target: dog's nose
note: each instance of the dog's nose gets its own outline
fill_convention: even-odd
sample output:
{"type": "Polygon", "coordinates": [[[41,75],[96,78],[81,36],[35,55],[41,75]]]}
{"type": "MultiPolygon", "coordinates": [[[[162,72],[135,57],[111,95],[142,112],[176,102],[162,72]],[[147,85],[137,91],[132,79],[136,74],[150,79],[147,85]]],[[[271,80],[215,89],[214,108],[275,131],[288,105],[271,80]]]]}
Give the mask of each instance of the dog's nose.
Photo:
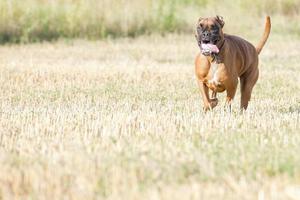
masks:
{"type": "Polygon", "coordinates": [[[202,41],[205,45],[206,44],[210,42],[210,33],[208,31],[204,31],[202,34],[202,41]]]}
{"type": "Polygon", "coordinates": [[[209,32],[207,31],[205,31],[202,33],[203,37],[209,37],[209,32]]]}

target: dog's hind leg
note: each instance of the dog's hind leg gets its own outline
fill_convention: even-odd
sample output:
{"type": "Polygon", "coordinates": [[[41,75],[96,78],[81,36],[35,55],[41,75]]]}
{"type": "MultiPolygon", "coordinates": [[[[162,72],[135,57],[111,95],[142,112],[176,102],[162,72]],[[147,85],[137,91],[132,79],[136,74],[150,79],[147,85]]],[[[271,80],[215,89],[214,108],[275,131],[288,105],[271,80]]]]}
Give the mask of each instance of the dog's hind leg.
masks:
{"type": "Polygon", "coordinates": [[[228,107],[230,112],[231,110],[231,104],[233,99],[234,99],[236,92],[238,81],[239,80],[236,80],[232,81],[228,86],[227,84],[226,93],[226,97],[225,108],[228,107]]]}
{"type": "Polygon", "coordinates": [[[252,90],[258,79],[259,72],[257,66],[249,69],[251,69],[251,71],[247,72],[240,77],[240,81],[241,97],[241,104],[240,106],[241,110],[246,110],[248,106],[249,100],[250,102],[252,90]]]}

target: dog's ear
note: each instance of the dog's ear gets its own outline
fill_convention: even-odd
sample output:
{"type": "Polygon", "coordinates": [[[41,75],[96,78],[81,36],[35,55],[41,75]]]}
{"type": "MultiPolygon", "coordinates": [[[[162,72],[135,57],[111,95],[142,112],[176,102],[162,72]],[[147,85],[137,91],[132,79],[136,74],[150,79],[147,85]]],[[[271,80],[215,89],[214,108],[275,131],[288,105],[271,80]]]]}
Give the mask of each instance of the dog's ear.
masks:
{"type": "Polygon", "coordinates": [[[199,22],[205,18],[201,17],[198,19],[198,23],[201,23],[199,22]]]}
{"type": "Polygon", "coordinates": [[[198,26],[198,24],[196,29],[194,29],[194,35],[197,41],[198,41],[199,37],[198,26]]]}
{"type": "Polygon", "coordinates": [[[205,18],[201,17],[200,17],[197,22],[197,27],[200,26],[200,22],[205,18]]]}
{"type": "Polygon", "coordinates": [[[223,28],[225,23],[222,16],[217,15],[216,18],[217,22],[220,24],[221,28],[223,28]]]}
{"type": "Polygon", "coordinates": [[[205,18],[201,17],[200,17],[197,22],[196,26],[196,30],[195,28],[194,33],[196,40],[198,40],[199,34],[199,29],[201,29],[202,28],[200,24],[200,22],[205,18]]]}

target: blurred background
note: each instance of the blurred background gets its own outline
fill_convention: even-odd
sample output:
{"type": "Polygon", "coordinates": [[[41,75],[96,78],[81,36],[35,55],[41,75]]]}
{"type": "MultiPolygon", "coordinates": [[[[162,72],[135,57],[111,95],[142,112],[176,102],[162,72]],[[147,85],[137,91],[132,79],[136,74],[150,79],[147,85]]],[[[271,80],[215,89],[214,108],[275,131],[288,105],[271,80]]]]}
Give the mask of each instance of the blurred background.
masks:
{"type": "Polygon", "coordinates": [[[223,16],[225,21],[225,30],[230,30],[229,33],[242,33],[247,37],[256,36],[258,29],[262,33],[265,14],[271,15],[273,27],[273,34],[285,35],[289,34],[300,38],[300,0],[225,0],[221,1],[217,0],[21,0],[0,0],[0,43],[21,43],[56,40],[62,38],[76,38],[93,39],[123,37],[134,37],[145,34],[149,34],[184,33],[193,34],[193,30],[199,16],[213,16],[217,14],[223,16]]]}

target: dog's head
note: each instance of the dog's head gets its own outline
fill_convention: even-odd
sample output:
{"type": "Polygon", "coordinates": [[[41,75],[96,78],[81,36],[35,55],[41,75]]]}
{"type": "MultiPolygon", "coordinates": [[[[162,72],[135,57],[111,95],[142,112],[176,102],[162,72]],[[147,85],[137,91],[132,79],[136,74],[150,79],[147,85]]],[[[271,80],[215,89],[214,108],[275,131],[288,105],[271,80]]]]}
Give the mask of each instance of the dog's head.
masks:
{"type": "MultiPolygon", "coordinates": [[[[218,16],[214,17],[206,18],[200,18],[198,21],[196,29],[196,36],[195,34],[200,49],[202,49],[203,45],[214,45],[218,47],[222,44],[222,42],[224,39],[224,35],[222,29],[225,23],[224,22],[222,17],[218,16]]],[[[205,55],[209,55],[212,53],[210,52],[201,52],[205,55]]]]}

